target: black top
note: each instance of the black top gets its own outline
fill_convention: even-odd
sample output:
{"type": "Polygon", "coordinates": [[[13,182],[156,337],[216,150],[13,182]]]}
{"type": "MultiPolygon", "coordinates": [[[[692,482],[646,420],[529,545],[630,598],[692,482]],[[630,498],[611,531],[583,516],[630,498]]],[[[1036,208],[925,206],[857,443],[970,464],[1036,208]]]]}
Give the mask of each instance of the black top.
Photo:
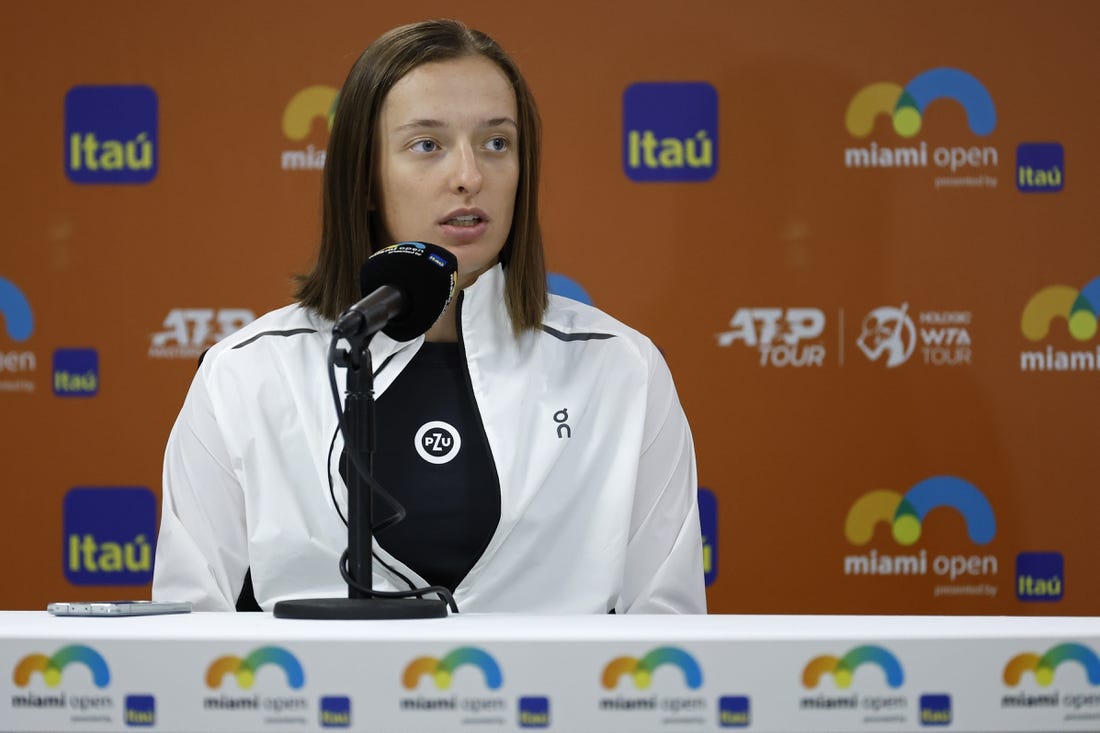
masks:
{"type": "Polygon", "coordinates": [[[425,342],[404,370],[376,402],[374,478],[406,508],[405,520],[377,534],[377,541],[388,552],[434,585],[444,586],[453,591],[484,552],[500,519],[500,489],[477,408],[468,381],[460,344],[425,342]]]}

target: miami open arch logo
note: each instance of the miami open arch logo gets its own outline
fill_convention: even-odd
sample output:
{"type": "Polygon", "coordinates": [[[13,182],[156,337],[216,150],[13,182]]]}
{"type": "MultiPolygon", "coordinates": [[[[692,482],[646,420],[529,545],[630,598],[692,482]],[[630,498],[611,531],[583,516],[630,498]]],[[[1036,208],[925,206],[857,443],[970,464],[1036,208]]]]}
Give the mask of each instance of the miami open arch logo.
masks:
{"type": "Polygon", "coordinates": [[[907,144],[880,144],[872,140],[865,146],[844,148],[845,168],[926,168],[931,165],[946,174],[935,178],[935,188],[968,187],[997,187],[997,178],[993,176],[999,163],[999,151],[993,146],[953,145],[930,148],[926,142],[915,139],[923,129],[930,106],[940,100],[953,101],[962,107],[970,132],[979,137],[986,137],[996,129],[997,117],[994,101],[983,84],[972,74],[957,68],[939,67],[921,73],[904,85],[888,81],[875,82],[859,89],[849,102],[845,114],[845,128],[853,138],[864,139],[872,134],[880,117],[889,117],[893,132],[907,144]]]}
{"type": "Polygon", "coordinates": [[[879,116],[888,115],[893,129],[900,137],[911,138],[919,134],[923,126],[924,116],[929,105],[942,98],[956,101],[964,109],[970,130],[977,136],[986,136],[994,131],[997,120],[995,105],[984,85],[974,76],[963,70],[947,67],[942,67],[923,72],[903,86],[893,82],[876,82],[862,88],[852,98],[846,111],[845,127],[853,137],[862,138],[870,135],[879,116]]]}
{"type": "Polygon", "coordinates": [[[863,665],[877,666],[882,670],[887,686],[896,689],[904,684],[904,672],[900,663],[893,653],[883,647],[874,645],[862,645],[852,649],[840,657],[829,655],[818,656],[809,661],[803,669],[801,680],[804,687],[808,689],[816,688],[825,674],[832,675],[835,686],[839,689],[846,689],[851,686],[857,669],[863,665]]]}
{"type": "MultiPolygon", "coordinates": [[[[1065,285],[1053,285],[1042,288],[1029,299],[1022,312],[1020,326],[1022,335],[1031,342],[1040,342],[1052,337],[1052,326],[1055,321],[1064,321],[1067,334],[1079,343],[1092,341],[1097,335],[1100,318],[1100,276],[1093,279],[1080,289],[1065,285]]],[[[1100,344],[1094,349],[1062,350],[1049,343],[1044,350],[1027,350],[1020,352],[1020,371],[1100,371],[1100,344]]]]}
{"type": "Polygon", "coordinates": [[[635,688],[641,690],[648,689],[652,683],[653,675],[659,667],[667,665],[677,668],[681,671],[686,686],[691,689],[697,689],[703,685],[702,671],[694,657],[685,651],[676,647],[660,647],[652,650],[640,658],[625,656],[615,658],[605,666],[601,675],[601,684],[606,689],[615,689],[623,676],[629,676],[632,680],[635,688]]]}
{"type": "MultiPolygon", "coordinates": [[[[331,131],[338,101],[338,89],[325,85],[313,85],[300,90],[292,96],[284,109],[281,124],[283,135],[289,141],[301,143],[309,138],[315,120],[319,118],[325,121],[327,133],[331,131]]],[[[316,147],[312,142],[302,149],[289,149],[281,152],[281,170],[321,170],[324,166],[327,143],[316,147]]]]}
{"type": "Polygon", "coordinates": [[[1042,687],[1048,687],[1054,682],[1056,670],[1064,663],[1075,662],[1082,667],[1089,684],[1093,686],[1100,686],[1100,659],[1092,649],[1082,644],[1072,642],[1055,645],[1041,655],[1031,652],[1021,653],[1011,658],[1003,670],[1003,679],[1006,686],[1014,687],[1020,684],[1026,672],[1033,674],[1037,684],[1042,687]]]}
{"type": "Polygon", "coordinates": [[[103,657],[93,648],[83,645],[69,645],[62,648],[49,657],[39,653],[31,654],[22,658],[15,667],[13,679],[18,687],[27,687],[34,673],[40,674],[48,687],[55,688],[61,684],[64,670],[74,664],[85,666],[91,674],[93,682],[97,688],[104,688],[109,685],[111,677],[109,669],[103,657]]]}
{"type": "MultiPolygon", "coordinates": [[[[874,490],[860,496],[850,507],[845,518],[844,535],[850,544],[863,547],[871,543],[877,528],[883,524],[888,525],[893,543],[904,548],[913,548],[921,538],[928,515],[935,509],[946,508],[956,512],[965,521],[967,537],[974,546],[986,546],[995,539],[997,524],[992,506],[982,491],[965,479],[947,475],[931,477],[920,481],[903,494],[887,489],[874,490]]],[[[941,554],[930,558],[926,549],[910,553],[887,553],[871,549],[865,554],[846,555],[844,559],[844,574],[850,576],[893,576],[904,575],[923,576],[931,572],[950,580],[984,578],[998,574],[998,561],[994,555],[941,554]]],[[[996,587],[983,585],[979,586],[959,586],[967,590],[936,590],[936,595],[996,595],[996,587]]]]}
{"type": "Polygon", "coordinates": [[[481,671],[486,686],[490,689],[499,689],[503,683],[503,676],[499,665],[493,657],[483,650],[475,647],[460,647],[439,658],[428,656],[418,657],[407,665],[402,675],[402,683],[406,689],[415,689],[423,676],[428,676],[433,680],[437,689],[442,690],[450,689],[456,670],[463,666],[471,666],[481,671]]]}
{"type": "Polygon", "coordinates": [[[220,688],[227,674],[234,677],[240,689],[248,690],[252,688],[258,671],[263,667],[269,665],[277,667],[284,672],[288,686],[293,689],[300,689],[305,683],[304,671],[298,659],[288,651],[280,647],[266,646],[255,650],[243,658],[232,655],[228,655],[217,658],[208,667],[205,677],[206,686],[212,689],[220,688]]]}

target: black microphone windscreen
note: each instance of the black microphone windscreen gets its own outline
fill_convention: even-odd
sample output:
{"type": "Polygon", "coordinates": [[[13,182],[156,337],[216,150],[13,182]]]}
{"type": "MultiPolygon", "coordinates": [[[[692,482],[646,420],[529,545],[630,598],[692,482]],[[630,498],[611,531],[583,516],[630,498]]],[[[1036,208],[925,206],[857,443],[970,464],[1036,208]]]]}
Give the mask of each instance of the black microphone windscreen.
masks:
{"type": "Polygon", "coordinates": [[[399,316],[390,320],[382,332],[397,341],[408,341],[426,332],[438,319],[452,298],[456,285],[457,259],[447,250],[435,244],[409,241],[399,243],[383,248],[369,257],[362,267],[360,280],[362,297],[367,296],[378,288],[387,285],[400,289],[408,301],[407,306],[399,316]]]}

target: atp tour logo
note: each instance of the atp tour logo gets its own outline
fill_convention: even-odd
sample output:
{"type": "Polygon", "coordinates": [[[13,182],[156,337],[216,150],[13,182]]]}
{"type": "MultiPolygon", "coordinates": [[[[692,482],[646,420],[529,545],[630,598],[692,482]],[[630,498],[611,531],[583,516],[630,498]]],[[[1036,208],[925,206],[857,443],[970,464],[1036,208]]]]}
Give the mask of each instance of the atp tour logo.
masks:
{"type": "Polygon", "coordinates": [[[670,182],[685,181],[698,182],[710,180],[717,172],[718,150],[718,93],[708,82],[637,82],[628,87],[623,96],[623,168],[628,177],[635,182],[670,182]]]}
{"type": "MultiPolygon", "coordinates": [[[[319,119],[326,124],[326,132],[331,132],[338,98],[338,89],[323,85],[315,85],[303,89],[294,94],[284,109],[281,126],[284,137],[290,141],[300,143],[308,139],[314,128],[315,121],[319,119]]],[[[285,171],[306,170],[321,170],[324,166],[327,143],[327,137],[326,142],[316,147],[312,142],[302,149],[289,149],[281,152],[281,169],[285,171]]]]}
{"type": "MultiPolygon", "coordinates": [[[[885,647],[874,645],[862,645],[852,649],[840,657],[827,654],[812,658],[803,669],[801,679],[803,687],[811,690],[817,688],[824,675],[831,675],[836,690],[847,691],[852,685],[859,667],[876,668],[882,673],[886,687],[896,690],[903,686],[905,677],[903,668],[895,655],[885,647]]],[[[869,713],[880,714],[887,712],[899,715],[893,721],[904,722],[904,713],[908,707],[908,698],[903,695],[861,695],[854,691],[848,694],[839,695],[822,692],[815,696],[805,696],[799,699],[799,708],[803,710],[822,711],[862,710],[869,713]]],[[[871,684],[869,676],[860,675],[864,678],[863,686],[871,684]]]]}
{"type": "Polygon", "coordinates": [[[253,321],[255,317],[251,310],[236,308],[178,308],[171,310],[162,323],[165,330],[152,335],[148,355],[152,358],[173,358],[198,359],[206,349],[253,321]]]}
{"type": "Polygon", "coordinates": [[[143,184],[151,181],[157,176],[158,122],[158,98],[152,87],[139,85],[75,86],[65,96],[65,159],[66,173],[71,181],[78,184],[143,184]]]}
{"type": "Polygon", "coordinates": [[[3,319],[5,328],[4,333],[0,338],[0,392],[34,392],[34,382],[21,376],[36,370],[36,357],[33,351],[3,350],[4,345],[3,336],[15,343],[22,343],[30,339],[34,332],[34,317],[29,301],[17,285],[0,276],[0,315],[3,319]]]}
{"type": "Polygon", "coordinates": [[[1015,655],[1005,665],[1002,675],[1004,684],[1009,688],[1022,686],[1025,676],[1032,676],[1036,685],[1042,689],[1036,692],[1025,690],[1005,694],[1001,700],[1001,708],[1021,710],[1031,710],[1063,707],[1076,717],[1095,718],[1095,711],[1100,709],[1100,697],[1095,690],[1086,689],[1080,692],[1066,692],[1065,688],[1080,688],[1079,680],[1083,671],[1084,682],[1092,688],[1100,686],[1100,659],[1092,648],[1080,643],[1068,642],[1053,646],[1041,655],[1030,651],[1015,655]],[[1062,679],[1061,689],[1049,689],[1055,681],[1056,672],[1060,669],[1064,671],[1058,674],[1062,679]]]}
{"type": "Polygon", "coordinates": [[[970,311],[924,311],[917,314],[919,330],[908,312],[908,304],[903,302],[900,308],[885,306],[874,309],[863,319],[857,345],[870,362],[883,363],[889,370],[909,362],[919,344],[922,363],[933,366],[958,366],[970,364],[972,342],[969,331],[972,317],[970,311]]]}
{"type": "MultiPolygon", "coordinates": [[[[1024,337],[1033,343],[1052,338],[1051,329],[1054,321],[1065,321],[1065,330],[1057,329],[1057,336],[1067,335],[1080,343],[1091,341],[1096,337],[1100,315],[1100,276],[1089,281],[1080,291],[1068,285],[1045,286],[1029,299],[1023,310],[1020,329],[1024,337]]],[[[1022,351],[1020,355],[1020,371],[1076,371],[1091,372],[1100,371],[1100,344],[1092,350],[1059,350],[1049,343],[1044,350],[1022,351]]]]}
{"type": "Polygon", "coordinates": [[[730,347],[739,342],[760,352],[759,366],[792,367],[797,368],[823,365],[826,351],[822,338],[825,327],[825,314],[818,308],[739,308],[730,320],[731,329],[715,335],[720,348],[730,347]]]}
{"type": "MultiPolygon", "coordinates": [[[[887,81],[872,83],[859,90],[850,100],[845,117],[845,126],[851,137],[863,139],[871,135],[880,116],[889,117],[894,134],[904,139],[914,138],[922,131],[929,104],[941,99],[953,100],[965,110],[968,127],[973,134],[982,137],[990,135],[996,127],[997,117],[993,100],[982,83],[966,71],[948,67],[941,67],[921,73],[903,86],[887,81]]],[[[873,141],[866,147],[849,147],[844,150],[845,168],[927,168],[929,163],[952,174],[966,175],[938,177],[935,182],[936,188],[965,187],[995,187],[998,179],[985,173],[985,169],[997,169],[999,156],[996,147],[936,147],[930,151],[926,142],[907,146],[880,145],[873,141]]]]}
{"type": "MultiPolygon", "coordinates": [[[[703,685],[703,673],[698,663],[691,654],[677,647],[666,646],[653,649],[639,658],[631,656],[623,656],[612,659],[603,669],[600,679],[602,687],[607,690],[614,690],[620,686],[621,679],[625,677],[631,680],[634,691],[649,691],[657,671],[662,667],[678,670],[684,686],[691,690],[699,690],[703,685]]],[[[692,696],[646,695],[633,695],[621,694],[615,697],[600,697],[598,704],[599,710],[608,712],[659,711],[665,714],[680,715],[705,712],[706,707],[705,698],[692,696]]],[[[668,689],[669,684],[666,677],[661,687],[668,689]]],[[[702,722],[702,718],[692,719],[702,722]]]]}
{"type": "MultiPolygon", "coordinates": [[[[243,658],[233,655],[227,655],[216,658],[207,668],[204,680],[207,687],[212,690],[222,688],[225,677],[232,676],[236,681],[238,690],[251,691],[261,670],[265,667],[271,667],[282,672],[287,687],[297,691],[305,686],[305,673],[298,659],[286,649],[276,646],[266,646],[255,649],[243,658]]],[[[307,711],[309,706],[305,697],[280,695],[276,696],[255,694],[239,695],[222,693],[218,696],[203,697],[202,709],[218,711],[264,711],[264,722],[300,722],[302,714],[307,711]]],[[[272,679],[265,674],[265,679],[272,679]]]]}
{"type": "MultiPolygon", "coordinates": [[[[845,537],[851,545],[866,546],[871,542],[879,525],[886,524],[895,543],[904,547],[914,546],[922,536],[924,520],[932,510],[943,507],[952,509],[965,520],[967,536],[974,545],[984,546],[992,542],[996,533],[996,522],[992,507],[982,492],[967,480],[951,476],[936,476],[918,482],[905,495],[885,489],[868,492],[855,501],[847,512],[844,528],[845,537]]],[[[939,555],[929,558],[926,548],[910,554],[891,554],[872,549],[868,553],[844,556],[843,567],[845,576],[927,576],[930,570],[936,576],[964,584],[937,586],[934,596],[968,595],[995,596],[997,588],[985,583],[973,585],[969,581],[990,579],[998,574],[998,561],[995,555],[939,555]]]]}
{"type": "Polygon", "coordinates": [[[62,647],[51,656],[35,652],[24,657],[15,665],[12,677],[17,688],[30,688],[11,696],[11,708],[37,712],[52,710],[68,710],[75,714],[97,714],[96,720],[110,721],[109,713],[114,709],[114,699],[109,695],[101,693],[85,694],[75,690],[86,689],[89,676],[94,687],[102,691],[110,685],[111,673],[105,660],[99,652],[86,645],[75,644],[62,647]],[[44,694],[34,691],[33,678],[40,677],[48,691],[44,694]],[[62,686],[64,677],[64,690],[56,689],[62,686]]]}

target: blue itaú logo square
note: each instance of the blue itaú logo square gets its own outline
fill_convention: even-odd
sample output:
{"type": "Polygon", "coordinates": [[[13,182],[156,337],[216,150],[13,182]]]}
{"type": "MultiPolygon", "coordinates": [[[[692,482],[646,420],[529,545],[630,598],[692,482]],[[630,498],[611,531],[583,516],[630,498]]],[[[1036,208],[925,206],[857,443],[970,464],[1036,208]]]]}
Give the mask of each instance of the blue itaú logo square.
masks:
{"type": "Polygon", "coordinates": [[[116,85],[112,86],[74,86],[65,96],[64,142],[66,174],[71,181],[80,184],[141,184],[150,182],[157,175],[158,145],[158,98],[152,87],[137,85],[116,85]]]}
{"type": "Polygon", "coordinates": [[[91,349],[56,349],[53,356],[53,393],[59,397],[92,397],[98,393],[99,379],[99,362],[97,350],[91,349]]]}
{"type": "Polygon", "coordinates": [[[714,87],[706,82],[638,82],[627,88],[623,96],[623,166],[628,177],[635,182],[700,182],[709,180],[716,174],[718,159],[718,95],[714,87]]]}
{"type": "Polygon", "coordinates": [[[65,576],[73,585],[144,585],[152,580],[152,561],[156,529],[156,498],[149,489],[142,487],[76,487],[67,492],[63,505],[63,559],[65,576]]]}
{"type": "Polygon", "coordinates": [[[1064,187],[1065,177],[1064,149],[1060,143],[1020,143],[1017,148],[1017,189],[1025,193],[1045,193],[1061,191],[1064,187]]]}
{"type": "Polygon", "coordinates": [[[751,724],[750,699],[746,696],[721,696],[718,702],[718,719],[720,727],[747,727],[751,724]]]}
{"type": "Polygon", "coordinates": [[[703,557],[705,585],[710,586],[716,578],[718,570],[718,536],[717,499],[713,492],[705,488],[698,488],[698,501],[703,547],[703,557]]]}
{"type": "Polygon", "coordinates": [[[550,724],[550,702],[547,697],[537,696],[519,697],[518,706],[518,722],[521,728],[547,728],[550,724]]]}
{"type": "Polygon", "coordinates": [[[1018,600],[1028,602],[1051,602],[1060,601],[1063,597],[1065,587],[1064,568],[1064,560],[1062,554],[1057,552],[1024,552],[1017,555],[1016,566],[1016,593],[1018,600]]]}
{"type": "Polygon", "coordinates": [[[919,703],[919,710],[920,722],[922,726],[946,726],[952,723],[952,708],[950,694],[925,694],[920,696],[919,703]]]}
{"type": "Polygon", "coordinates": [[[125,724],[130,727],[153,727],[156,723],[156,709],[154,695],[126,695],[124,702],[124,716],[125,724]]]}
{"type": "Polygon", "coordinates": [[[346,728],[351,726],[351,702],[348,696],[325,696],[320,699],[320,725],[325,728],[346,728]]]}

